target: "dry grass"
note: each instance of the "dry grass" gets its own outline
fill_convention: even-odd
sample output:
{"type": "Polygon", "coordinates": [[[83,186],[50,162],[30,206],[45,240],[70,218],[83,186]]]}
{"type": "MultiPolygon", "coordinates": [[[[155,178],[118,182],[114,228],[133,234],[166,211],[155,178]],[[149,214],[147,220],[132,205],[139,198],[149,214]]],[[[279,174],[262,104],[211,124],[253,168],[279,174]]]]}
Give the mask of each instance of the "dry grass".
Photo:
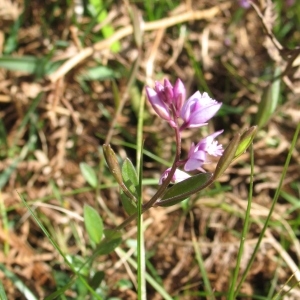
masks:
{"type": "MultiPolygon", "coordinates": [[[[45,57],[51,52],[51,62],[66,60],[54,73],[37,76],[25,72],[0,69],[0,116],[3,130],[0,148],[0,170],[2,174],[14,167],[0,194],[1,210],[5,211],[8,227],[0,220],[0,263],[19,277],[41,299],[55,290],[54,272],[67,272],[62,259],[23,206],[19,194],[24,195],[64,252],[85,257],[91,252],[82,219],[84,203],[98,208],[108,228],[120,223],[126,217],[120,205],[117,188],[104,189],[97,195],[92,188],[88,188],[79,168],[79,162],[85,162],[96,168],[102,160],[99,148],[105,140],[111,143],[120,157],[134,159],[135,153],[120,142],[135,143],[138,100],[145,84],[164,77],[173,79],[180,77],[186,85],[189,95],[198,89],[203,91],[205,82],[214,97],[225,104],[224,115],[215,118],[209,128],[209,132],[224,128],[226,133],[219,140],[226,145],[234,133],[250,126],[257,111],[263,90],[270,81],[275,66],[279,66],[285,75],[282,86],[282,101],[266,126],[261,129],[254,144],[255,161],[253,206],[251,212],[251,224],[241,267],[241,273],[245,268],[255,245],[279,181],[296,126],[300,121],[299,98],[299,50],[288,51],[286,44],[297,40],[299,33],[291,31],[279,41],[272,33],[278,19],[283,18],[288,6],[280,17],[269,1],[261,1],[257,8],[241,12],[236,1],[200,1],[198,5],[184,0],[172,11],[165,11],[164,18],[143,23],[143,43],[140,49],[134,43],[136,28],[132,26],[127,1],[109,6],[109,24],[116,30],[110,38],[100,39],[98,22],[87,32],[91,20],[85,16],[73,21],[74,7],[60,6],[54,1],[43,5],[38,1],[30,1],[30,6],[25,10],[23,22],[16,35],[17,46],[11,55],[21,57],[26,56],[45,57]],[[79,77],[100,64],[122,74],[115,81],[108,79],[102,80],[80,81],[79,77]],[[128,89],[128,74],[138,55],[140,57],[135,83],[128,89]],[[117,114],[114,87],[119,91],[121,108],[117,114]],[[109,49],[114,42],[120,42],[121,50],[116,54],[109,49]],[[66,42],[65,46],[57,46],[60,41],[66,42]],[[32,113],[27,112],[36,105],[32,113]]],[[[192,240],[194,232],[205,262],[205,266],[213,289],[221,293],[228,291],[232,270],[235,266],[241,228],[246,208],[250,173],[249,154],[245,153],[221,178],[221,187],[231,187],[225,192],[214,186],[207,195],[203,194],[188,213],[181,210],[179,206],[168,208],[155,208],[146,213],[147,230],[145,234],[146,248],[152,256],[149,260],[171,295],[180,295],[180,299],[201,299],[190,293],[203,290],[203,283],[195,258],[192,240]]],[[[298,267],[300,258],[299,231],[299,207],[282,196],[276,206],[271,223],[242,290],[245,294],[266,296],[270,282],[274,279],[276,292],[300,280],[298,267]]],[[[105,280],[110,294],[125,299],[136,299],[134,289],[124,290],[114,284],[120,279],[128,278],[135,282],[135,272],[116,252],[108,256],[99,258],[98,268],[106,272],[105,280]]],[[[168,161],[171,157],[173,140],[165,123],[157,118],[150,109],[146,116],[144,130],[145,148],[168,161]]],[[[18,17],[24,4],[3,0],[0,4],[0,50],[4,51],[13,21],[18,17]]],[[[300,162],[299,139],[282,189],[285,193],[299,200],[300,162]]],[[[151,159],[145,158],[143,175],[147,178],[157,178],[164,167],[151,159]]],[[[0,270],[0,277],[9,299],[24,299],[13,283],[0,270]]],[[[199,139],[199,132],[188,132],[183,146],[186,151],[191,142],[199,139]]],[[[100,184],[112,185],[113,181],[104,167],[100,184]]],[[[300,291],[296,286],[284,299],[298,299],[300,291]]],[[[125,239],[135,238],[135,225],[127,227],[125,239]]],[[[144,190],[144,198],[148,199],[155,189],[148,185],[144,190]]],[[[149,287],[149,299],[161,299],[160,295],[149,287]]],[[[142,3],[137,3],[141,16],[148,17],[142,3]]],[[[65,294],[76,299],[76,293],[70,289],[65,294]]],[[[129,245],[121,246],[133,255],[129,245]]],[[[217,299],[227,299],[220,295],[217,299]]]]}

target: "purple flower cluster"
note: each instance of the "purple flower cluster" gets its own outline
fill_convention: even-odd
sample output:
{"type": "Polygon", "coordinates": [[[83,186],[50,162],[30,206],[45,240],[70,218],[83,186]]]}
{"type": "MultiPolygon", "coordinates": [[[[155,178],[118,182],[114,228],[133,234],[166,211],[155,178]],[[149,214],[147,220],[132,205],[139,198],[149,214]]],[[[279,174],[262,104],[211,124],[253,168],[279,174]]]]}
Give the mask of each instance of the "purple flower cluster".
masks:
{"type": "MultiPolygon", "coordinates": [[[[146,87],[146,91],[148,99],[156,113],[170,124],[171,127],[180,132],[188,128],[196,128],[207,125],[207,121],[211,119],[217,112],[220,108],[222,104],[213,99],[205,92],[202,94],[198,91],[186,100],[186,90],[182,81],[178,78],[173,88],[169,80],[165,79],[164,81],[164,85],[158,82],[155,83],[155,88],[146,87]]],[[[188,158],[182,161],[177,162],[178,165],[184,165],[184,170],[188,172],[196,170],[204,171],[201,166],[208,161],[207,160],[206,155],[221,156],[223,152],[222,146],[213,140],[224,131],[222,130],[209,135],[196,144],[192,144],[188,154],[188,158]]],[[[191,176],[177,168],[171,182],[179,182],[191,176]]],[[[169,167],[162,175],[160,179],[160,184],[167,178],[171,169],[169,167]]]]}
{"type": "Polygon", "coordinates": [[[172,127],[177,127],[179,117],[183,122],[180,127],[180,131],[181,131],[187,128],[195,128],[207,125],[207,121],[212,118],[219,109],[222,104],[210,98],[206,92],[202,94],[198,91],[185,101],[186,95],[186,91],[182,81],[178,78],[173,88],[169,80],[165,79],[163,85],[158,82],[155,83],[155,88],[146,87],[146,92],[149,100],[153,108],[159,116],[169,122],[172,127]]]}

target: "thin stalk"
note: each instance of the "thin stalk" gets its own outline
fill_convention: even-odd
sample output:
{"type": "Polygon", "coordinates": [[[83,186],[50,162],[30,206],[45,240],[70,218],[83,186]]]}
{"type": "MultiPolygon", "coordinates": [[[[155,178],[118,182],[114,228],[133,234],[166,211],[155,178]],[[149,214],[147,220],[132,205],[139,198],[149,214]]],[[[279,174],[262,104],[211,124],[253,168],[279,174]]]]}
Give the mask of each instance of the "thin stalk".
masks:
{"type": "Polygon", "coordinates": [[[235,298],[239,291],[252,265],[259,248],[264,235],[267,228],[276,204],[281,191],[281,188],[283,184],[284,179],[286,175],[288,167],[290,163],[291,157],[297,141],[300,129],[300,123],[299,123],[296,129],[286,161],[283,170],[278,187],[276,190],[269,213],[265,221],[253,253],[248,264],[236,289],[234,294],[234,298],[235,298]]]}
{"type": "Polygon", "coordinates": [[[240,244],[237,257],[237,261],[234,272],[229,293],[229,295],[228,299],[234,299],[235,286],[237,281],[238,276],[241,262],[243,253],[244,246],[249,227],[250,215],[253,193],[253,184],[254,164],[254,156],[253,147],[251,144],[251,167],[250,182],[249,191],[248,202],[244,224],[240,242],[240,244]]]}
{"type": "MultiPolygon", "coordinates": [[[[166,189],[170,182],[175,172],[177,167],[177,163],[180,159],[181,147],[181,137],[179,128],[177,127],[178,128],[174,128],[176,141],[176,152],[174,160],[170,171],[167,178],[166,179],[162,184],[155,194],[142,208],[142,213],[143,213],[151,208],[159,198],[163,196],[163,195],[166,191],[166,189]]],[[[127,218],[126,220],[115,228],[116,230],[120,230],[127,226],[130,223],[137,217],[138,213],[135,213],[127,218]]]]}
{"type": "Polygon", "coordinates": [[[172,165],[171,169],[166,179],[162,184],[155,194],[143,207],[143,212],[147,210],[152,207],[159,198],[163,195],[173,176],[176,170],[178,161],[180,160],[181,148],[181,138],[180,131],[178,127],[176,127],[175,129],[174,127],[176,142],[176,151],[174,161],[172,165]]]}
{"type": "Polygon", "coordinates": [[[138,192],[137,215],[138,216],[137,221],[137,230],[138,228],[137,237],[137,254],[138,262],[137,260],[138,266],[138,300],[147,300],[146,287],[146,280],[145,276],[146,272],[145,255],[145,249],[143,231],[144,233],[143,218],[143,211],[142,204],[143,206],[142,189],[142,172],[143,158],[142,154],[143,148],[143,126],[144,112],[145,98],[145,94],[143,93],[140,103],[138,124],[137,137],[137,164],[136,168],[138,173],[139,183],[138,192]]]}
{"type": "MultiPolygon", "coordinates": [[[[215,297],[212,289],[210,283],[207,272],[205,268],[205,267],[203,259],[201,252],[199,248],[199,244],[197,242],[194,230],[194,228],[192,228],[192,241],[196,257],[203,281],[205,288],[205,289],[208,294],[207,299],[215,300],[215,297]]],[[[193,214],[190,212],[192,223],[194,223],[194,221],[193,214]]]]}

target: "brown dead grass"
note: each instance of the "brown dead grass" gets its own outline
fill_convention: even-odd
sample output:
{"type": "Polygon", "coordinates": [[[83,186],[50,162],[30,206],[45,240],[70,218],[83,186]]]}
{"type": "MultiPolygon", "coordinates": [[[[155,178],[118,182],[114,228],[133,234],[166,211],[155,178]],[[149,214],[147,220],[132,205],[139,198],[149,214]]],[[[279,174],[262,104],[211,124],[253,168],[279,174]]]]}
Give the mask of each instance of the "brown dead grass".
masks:
{"type": "MultiPolygon", "coordinates": [[[[89,36],[79,50],[77,34],[69,25],[71,12],[63,7],[57,13],[56,27],[48,28],[42,22],[48,7],[41,7],[38,1],[31,1],[31,10],[26,13],[27,20],[18,35],[19,47],[13,55],[46,55],[52,43],[60,39],[69,41],[67,49],[55,51],[53,60],[67,59],[67,63],[47,78],[36,80],[30,75],[0,69],[0,116],[7,131],[8,145],[12,146],[17,135],[18,141],[17,147],[24,147],[28,138],[28,127],[19,133],[18,129],[30,105],[39,92],[45,92],[37,108],[38,121],[44,124],[38,131],[39,140],[36,149],[20,162],[4,188],[0,200],[8,210],[8,217],[16,225],[7,233],[0,221],[0,241],[9,245],[9,253],[0,252],[0,262],[19,276],[42,299],[55,287],[51,269],[63,268],[62,260],[23,207],[18,192],[25,195],[43,221],[50,222],[56,239],[65,253],[89,253],[87,239],[82,220],[82,211],[84,203],[101,206],[99,210],[108,228],[121,222],[125,216],[119,204],[118,194],[115,189],[102,191],[95,204],[95,192],[87,191],[73,195],[69,192],[87,186],[79,170],[79,163],[84,161],[95,167],[99,162],[99,146],[104,142],[95,133],[106,137],[110,129],[112,142],[116,138],[133,142],[136,135],[136,117],[132,111],[132,91],[126,91],[127,78],[120,78],[117,83],[120,94],[124,93],[124,108],[115,118],[120,128],[125,129],[132,138],[124,137],[120,129],[112,128],[99,104],[113,116],[115,112],[111,81],[95,81],[88,83],[91,93],[85,93],[76,80],[76,75],[84,72],[85,68],[95,66],[95,59],[100,59],[103,64],[110,65],[113,60],[120,62],[128,69],[133,63],[138,53],[133,41],[133,31],[126,4],[111,6],[110,23],[117,29],[113,39],[121,41],[122,51],[116,55],[109,50],[112,38],[93,44],[89,36]],[[76,243],[70,227],[71,222],[76,227],[81,243],[76,243]],[[62,200],[54,196],[51,181],[58,187],[62,200]],[[46,204],[40,200],[49,195],[46,204]],[[60,14],[67,14],[65,19],[58,18],[60,14]]],[[[243,107],[244,113],[215,119],[208,130],[225,128],[226,132],[220,141],[226,144],[234,132],[250,126],[250,116],[255,116],[265,82],[258,79],[267,65],[275,63],[287,71],[284,81],[288,86],[285,102],[265,128],[259,133],[254,145],[255,158],[254,195],[251,217],[259,223],[252,222],[241,267],[243,272],[254,248],[261,226],[259,221],[265,218],[280,177],[296,124],[300,122],[298,82],[294,79],[300,70],[296,59],[291,69],[282,45],[277,46],[266,33],[258,13],[252,8],[238,24],[230,22],[238,6],[233,2],[201,1],[192,8],[183,2],[176,10],[167,14],[165,19],[145,24],[139,69],[136,76],[140,83],[152,82],[161,72],[172,79],[179,77],[184,81],[190,94],[200,87],[185,44],[189,43],[197,62],[202,65],[204,76],[215,98],[233,107],[243,107]],[[188,31],[186,39],[181,37],[177,24],[184,23],[188,31]],[[224,95],[227,89],[232,98],[225,100],[224,95]],[[230,75],[226,66],[231,66],[235,73],[230,75]]],[[[233,190],[213,197],[202,197],[186,216],[177,206],[167,209],[157,208],[150,210],[145,216],[148,228],[145,234],[146,248],[154,253],[151,262],[162,279],[165,289],[173,295],[182,295],[179,299],[200,299],[184,295],[184,290],[198,291],[203,289],[203,282],[195,258],[192,237],[195,233],[213,289],[221,292],[229,289],[231,271],[235,265],[239,241],[234,232],[241,232],[249,185],[249,154],[247,153],[221,177],[222,184],[231,186],[233,190]]],[[[286,219],[295,217],[283,215],[290,205],[281,200],[272,218],[283,225],[268,231],[242,290],[249,295],[264,290],[263,282],[272,280],[276,271],[278,278],[278,289],[293,275],[300,258],[300,246],[288,236],[291,229],[286,219]],[[283,236],[292,242],[286,253],[276,242],[283,236]]],[[[116,253],[100,259],[99,268],[107,272],[105,279],[112,295],[116,295],[123,299],[136,299],[136,292],[118,289],[114,282],[125,277],[135,280],[135,273],[116,253]]],[[[144,131],[146,148],[170,160],[170,151],[173,141],[166,125],[151,113],[151,119],[147,118],[144,131]],[[158,149],[156,144],[163,146],[163,150],[158,149]]],[[[4,38],[21,6],[5,0],[11,12],[3,14],[0,7],[0,49],[3,49],[4,38]]],[[[298,148],[294,154],[283,188],[297,197],[289,184],[300,180],[300,157],[298,148]]],[[[158,176],[162,169],[158,164],[145,159],[145,177],[158,176]]],[[[9,299],[21,299],[13,284],[0,272],[9,299]]],[[[269,3],[262,19],[270,32],[274,24],[274,11],[269,3]]],[[[0,172],[6,170],[18,155],[16,150],[15,154],[4,158],[0,163],[0,172]]],[[[115,144],[114,148],[123,159],[127,155],[134,159],[134,153],[115,144]]],[[[189,132],[183,146],[186,151],[191,141],[199,139],[199,134],[189,132]]],[[[162,299],[149,286],[149,299],[162,299]]],[[[153,187],[146,187],[144,196],[147,200],[153,192],[153,187]]],[[[135,228],[133,224],[125,236],[135,238],[135,228]]],[[[101,176],[103,183],[110,183],[110,177],[101,176]]],[[[67,291],[72,298],[77,296],[71,291],[67,291]]],[[[292,295],[285,299],[297,299],[292,295]]],[[[89,20],[80,20],[87,24],[89,20]]]]}

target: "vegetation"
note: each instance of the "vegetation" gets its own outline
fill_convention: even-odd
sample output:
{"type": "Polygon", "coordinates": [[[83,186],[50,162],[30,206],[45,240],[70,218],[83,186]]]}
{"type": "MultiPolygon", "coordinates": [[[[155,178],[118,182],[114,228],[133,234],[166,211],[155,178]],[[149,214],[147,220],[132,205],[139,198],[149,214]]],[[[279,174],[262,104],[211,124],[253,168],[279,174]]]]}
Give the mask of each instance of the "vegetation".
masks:
{"type": "Polygon", "coordinates": [[[300,208],[300,109],[299,60],[300,1],[267,0],[259,1],[158,1],[154,0],[136,1],[72,1],[2,0],[0,7],[0,299],[296,299],[300,298],[300,244],[299,240],[300,208]],[[158,117],[148,96],[156,81],[163,83],[165,78],[174,84],[179,77],[186,89],[186,99],[199,90],[223,105],[207,125],[182,131],[181,159],[189,157],[190,146],[211,134],[224,130],[216,139],[231,153],[230,159],[211,157],[201,166],[207,173],[192,172],[193,177],[174,185],[165,184],[168,192],[163,191],[155,202],[153,197],[160,189],[159,180],[164,171],[171,166],[178,152],[174,129],[169,120],[158,117]]]}

